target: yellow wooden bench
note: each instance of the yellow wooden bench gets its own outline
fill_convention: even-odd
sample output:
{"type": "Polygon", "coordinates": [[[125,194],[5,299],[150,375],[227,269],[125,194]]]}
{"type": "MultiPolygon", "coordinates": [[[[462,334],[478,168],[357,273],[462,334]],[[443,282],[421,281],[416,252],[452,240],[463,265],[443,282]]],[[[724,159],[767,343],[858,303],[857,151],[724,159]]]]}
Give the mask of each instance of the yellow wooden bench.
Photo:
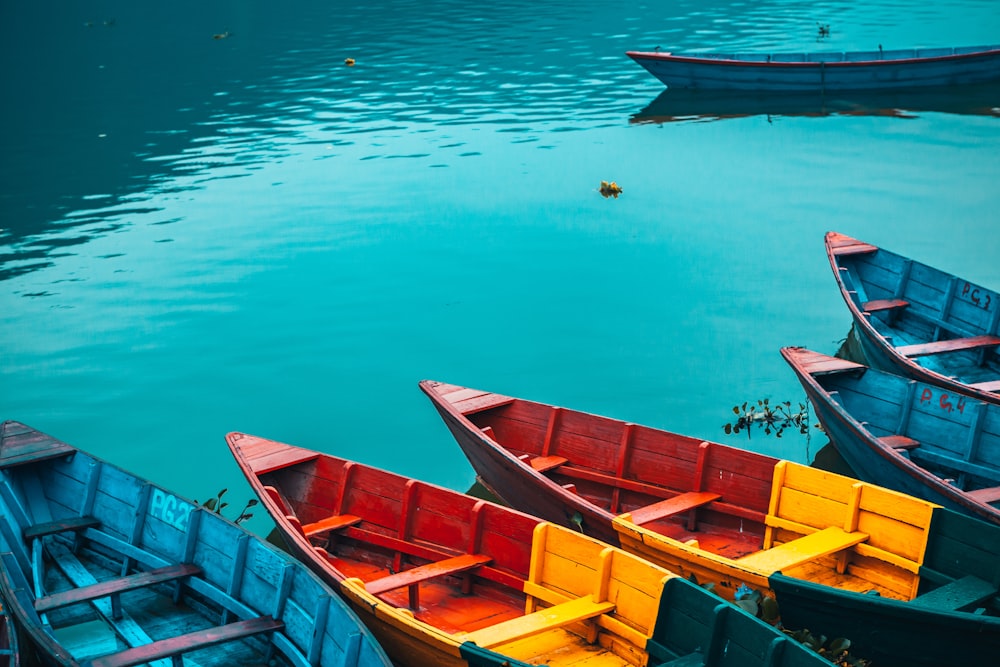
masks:
{"type": "Polygon", "coordinates": [[[867,540],[868,534],[861,532],[847,532],[835,525],[772,548],[754,553],[736,560],[740,565],[771,573],[794,567],[849,548],[867,540]]]}
{"type": "Polygon", "coordinates": [[[529,637],[608,613],[615,609],[615,603],[610,601],[594,602],[591,596],[586,596],[539,610],[519,617],[477,630],[462,636],[462,641],[471,641],[484,648],[490,648],[529,637]]]}

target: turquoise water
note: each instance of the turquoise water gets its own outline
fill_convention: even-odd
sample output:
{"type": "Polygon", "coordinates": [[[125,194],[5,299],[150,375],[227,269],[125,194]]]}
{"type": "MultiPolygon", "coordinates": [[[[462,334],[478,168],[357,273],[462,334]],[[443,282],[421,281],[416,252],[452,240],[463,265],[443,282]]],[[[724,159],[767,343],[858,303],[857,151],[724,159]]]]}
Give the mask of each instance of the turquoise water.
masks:
{"type": "Polygon", "coordinates": [[[777,351],[784,344],[834,352],[851,325],[823,254],[823,232],[838,230],[992,287],[1000,286],[1000,94],[988,89],[957,110],[941,99],[888,113],[828,99],[830,114],[688,113],[675,123],[662,85],[624,55],[625,50],[840,50],[1000,43],[1000,10],[994,0],[903,2],[651,2],[620,6],[604,2],[301,2],[281,8],[232,0],[208,3],[43,2],[0,5],[3,103],[0,112],[0,418],[20,420],[199,501],[228,486],[234,507],[250,495],[222,439],[234,429],[330,452],[464,491],[474,475],[416,382],[428,378],[564,405],[808,462],[823,438],[725,435],[733,406],[746,400],[804,401],[804,394],[777,351]],[[622,185],[622,196],[606,200],[597,191],[602,179],[622,185]],[[831,36],[820,39],[816,24],[830,24],[831,36]]]}

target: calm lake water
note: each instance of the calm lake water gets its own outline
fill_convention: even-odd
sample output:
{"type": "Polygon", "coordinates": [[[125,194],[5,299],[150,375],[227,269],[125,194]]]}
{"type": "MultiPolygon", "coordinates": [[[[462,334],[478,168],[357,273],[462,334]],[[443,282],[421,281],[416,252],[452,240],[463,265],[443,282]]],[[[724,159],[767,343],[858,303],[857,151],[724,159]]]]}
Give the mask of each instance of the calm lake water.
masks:
{"type": "Polygon", "coordinates": [[[392,1],[355,3],[308,0],[287,5],[240,2],[40,2],[0,4],[0,85],[0,418],[22,421],[197,500],[228,486],[233,510],[250,496],[222,438],[233,429],[322,450],[465,491],[474,474],[416,382],[429,378],[590,411],[808,462],[825,441],[821,436],[726,436],[733,406],[747,400],[804,401],[804,392],[777,352],[785,344],[833,353],[851,326],[823,251],[823,232],[841,231],[994,288],[1000,287],[1000,102],[996,87],[966,98],[899,99],[895,113],[830,98],[808,115],[760,107],[754,98],[725,109],[694,109],[692,99],[668,97],[662,85],[623,54],[629,49],[817,51],[1000,43],[1000,7],[995,0],[676,2],[392,1]],[[617,200],[598,194],[602,179],[624,188],[617,200]]]}

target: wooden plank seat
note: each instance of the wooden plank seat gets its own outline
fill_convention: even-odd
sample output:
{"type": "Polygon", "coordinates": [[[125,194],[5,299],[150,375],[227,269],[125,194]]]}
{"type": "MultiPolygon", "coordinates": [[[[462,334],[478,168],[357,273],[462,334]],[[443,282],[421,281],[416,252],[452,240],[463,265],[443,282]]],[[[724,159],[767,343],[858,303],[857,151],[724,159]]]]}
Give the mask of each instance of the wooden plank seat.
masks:
{"type": "Polygon", "coordinates": [[[492,557],[482,554],[466,554],[459,556],[453,557],[408,569],[388,576],[373,580],[365,583],[365,589],[374,596],[404,587],[409,587],[410,607],[415,609],[419,607],[418,585],[422,582],[443,576],[462,573],[479,567],[491,561],[492,557]]]}
{"type": "Polygon", "coordinates": [[[972,575],[967,575],[914,598],[910,603],[939,610],[956,611],[971,605],[979,605],[996,595],[998,591],[997,586],[972,575]]]}
{"type": "Polygon", "coordinates": [[[910,305],[908,301],[901,299],[879,299],[865,302],[861,304],[862,310],[870,313],[904,308],[910,305]]]}
{"type": "Polygon", "coordinates": [[[610,601],[594,602],[590,596],[586,596],[552,606],[477,630],[462,636],[462,640],[471,641],[484,648],[491,648],[539,634],[608,613],[615,609],[615,603],[610,601]]]}
{"type": "Polygon", "coordinates": [[[920,344],[899,346],[895,350],[906,357],[915,357],[933,355],[1000,345],[1000,337],[989,335],[976,336],[950,339],[920,344]]]}
{"type": "Polygon", "coordinates": [[[156,641],[92,660],[86,667],[128,667],[166,658],[173,658],[173,663],[178,666],[182,664],[178,658],[183,653],[224,643],[283,628],[284,623],[269,616],[265,616],[252,619],[240,621],[221,626],[196,631],[170,638],[156,641]]]}
{"type": "Polygon", "coordinates": [[[360,516],[344,514],[327,517],[319,521],[303,525],[302,530],[306,537],[312,537],[320,534],[338,530],[360,523],[362,519],[360,516]]]}
{"type": "Polygon", "coordinates": [[[868,539],[868,534],[860,532],[847,532],[835,525],[771,548],[735,560],[742,566],[753,568],[769,573],[784,570],[852,547],[868,539]]]}
{"type": "Polygon", "coordinates": [[[968,496],[980,502],[989,504],[1000,500],[1000,486],[994,486],[966,492],[968,496]]]}
{"type": "Polygon", "coordinates": [[[976,389],[988,392],[1000,392],[1000,380],[994,380],[992,381],[988,381],[975,383],[971,383],[970,386],[976,389]]]}
{"type": "Polygon", "coordinates": [[[691,491],[678,495],[653,504],[638,508],[630,512],[630,520],[635,524],[640,525],[679,514],[702,506],[719,499],[721,495],[716,493],[691,491]]]}
{"type": "Polygon", "coordinates": [[[116,596],[120,593],[199,574],[202,568],[192,564],[181,564],[160,568],[90,585],[48,595],[36,600],[34,605],[37,612],[42,613],[74,604],[110,596],[116,596]]]}
{"type": "Polygon", "coordinates": [[[53,534],[70,531],[78,532],[91,527],[96,527],[100,525],[100,520],[91,516],[81,516],[34,524],[24,529],[23,534],[23,538],[28,540],[53,534]]]}
{"type": "Polygon", "coordinates": [[[560,456],[542,456],[531,458],[528,461],[533,469],[541,473],[549,471],[565,464],[569,461],[567,458],[560,456]]]}
{"type": "Polygon", "coordinates": [[[891,435],[878,438],[878,441],[883,444],[896,450],[910,450],[920,446],[920,442],[911,438],[901,435],[891,435]]]}

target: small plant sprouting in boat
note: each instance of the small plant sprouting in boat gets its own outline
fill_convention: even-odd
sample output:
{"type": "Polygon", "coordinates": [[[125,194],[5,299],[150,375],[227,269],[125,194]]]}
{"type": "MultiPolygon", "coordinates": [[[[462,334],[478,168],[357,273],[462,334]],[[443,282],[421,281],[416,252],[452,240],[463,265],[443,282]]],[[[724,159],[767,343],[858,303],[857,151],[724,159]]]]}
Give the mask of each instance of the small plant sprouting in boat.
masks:
{"type": "MultiPolygon", "coordinates": [[[[216,496],[200,504],[207,509],[221,515],[224,508],[229,505],[221,499],[227,492],[228,488],[224,488],[218,492],[216,496]]],[[[258,504],[257,499],[251,498],[234,521],[237,524],[250,519],[254,516],[249,510],[258,504]]]]}
{"type": "Polygon", "coordinates": [[[609,182],[602,180],[599,190],[601,194],[604,198],[612,197],[617,199],[619,195],[624,191],[622,189],[615,181],[609,182]]]}
{"type": "Polygon", "coordinates": [[[726,434],[736,434],[745,429],[749,439],[751,432],[751,427],[756,424],[763,429],[767,436],[773,432],[779,439],[787,428],[796,428],[800,434],[808,435],[809,429],[809,419],[806,404],[798,403],[798,412],[794,412],[789,401],[785,401],[772,406],[768,398],[757,401],[756,405],[746,401],[740,406],[734,406],[733,411],[737,416],[735,423],[727,423],[724,427],[726,434]]]}

